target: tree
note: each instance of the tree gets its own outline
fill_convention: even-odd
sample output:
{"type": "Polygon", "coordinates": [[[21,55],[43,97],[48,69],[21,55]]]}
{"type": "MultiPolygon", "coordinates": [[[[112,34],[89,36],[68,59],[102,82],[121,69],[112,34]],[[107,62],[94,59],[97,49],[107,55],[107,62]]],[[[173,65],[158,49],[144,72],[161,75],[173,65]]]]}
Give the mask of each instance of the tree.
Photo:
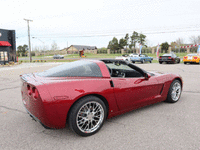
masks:
{"type": "Polygon", "coordinates": [[[145,37],[146,39],[146,35],[142,34],[140,34],[138,38],[138,44],[139,42],[142,46],[143,45],[147,47],[145,43],[146,41],[145,37]]]}
{"type": "Polygon", "coordinates": [[[124,39],[125,39],[125,44],[127,50],[127,46],[129,45],[129,34],[127,33],[124,39]]]}
{"type": "Polygon", "coordinates": [[[112,37],[114,38],[109,42],[108,46],[108,50],[109,49],[113,51],[113,49],[115,54],[115,50],[118,50],[119,48],[118,39],[116,37],[112,37]]]}
{"type": "Polygon", "coordinates": [[[198,44],[198,37],[192,36],[190,38],[191,43],[194,44],[198,44]]]}
{"type": "Polygon", "coordinates": [[[181,46],[182,45],[184,44],[184,40],[182,38],[178,38],[176,41],[177,45],[181,46]]]}
{"type": "Polygon", "coordinates": [[[28,49],[28,45],[24,44],[23,46],[19,45],[17,48],[17,50],[18,56],[21,52],[22,56],[27,56],[28,49]]]}
{"type": "Polygon", "coordinates": [[[198,36],[197,39],[197,44],[200,44],[200,36],[198,36]]]}
{"type": "Polygon", "coordinates": [[[126,47],[126,40],[123,38],[122,37],[119,41],[119,49],[123,49],[124,47],[125,45],[126,47]]]}
{"type": "Polygon", "coordinates": [[[138,43],[138,37],[139,39],[138,33],[134,31],[131,37],[129,38],[131,38],[129,46],[129,47],[131,50],[133,46],[135,48],[137,41],[138,43]]]}
{"type": "Polygon", "coordinates": [[[171,47],[179,46],[178,45],[176,42],[171,42],[170,46],[171,44],[171,47]]]}
{"type": "Polygon", "coordinates": [[[56,45],[58,44],[54,41],[53,42],[51,45],[51,50],[58,50],[60,48],[56,45]]]}
{"type": "Polygon", "coordinates": [[[163,49],[164,50],[166,54],[167,52],[167,51],[169,47],[169,46],[168,42],[163,43],[161,45],[161,49],[163,53],[163,49]]]}

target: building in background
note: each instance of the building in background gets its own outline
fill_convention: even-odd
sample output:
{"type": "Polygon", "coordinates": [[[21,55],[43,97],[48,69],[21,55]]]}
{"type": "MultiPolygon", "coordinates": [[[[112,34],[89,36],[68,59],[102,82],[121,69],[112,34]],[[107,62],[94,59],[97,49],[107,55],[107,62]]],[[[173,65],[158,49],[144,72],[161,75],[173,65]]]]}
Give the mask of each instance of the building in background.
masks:
{"type": "Polygon", "coordinates": [[[90,46],[76,45],[71,45],[70,47],[63,49],[67,51],[67,54],[78,54],[81,52],[79,51],[84,51],[84,53],[90,53],[97,54],[97,47],[95,46],[90,46]]]}
{"type": "Polygon", "coordinates": [[[0,29],[0,64],[5,64],[10,62],[11,61],[16,62],[16,45],[15,34],[15,30],[12,30],[0,29]]]}

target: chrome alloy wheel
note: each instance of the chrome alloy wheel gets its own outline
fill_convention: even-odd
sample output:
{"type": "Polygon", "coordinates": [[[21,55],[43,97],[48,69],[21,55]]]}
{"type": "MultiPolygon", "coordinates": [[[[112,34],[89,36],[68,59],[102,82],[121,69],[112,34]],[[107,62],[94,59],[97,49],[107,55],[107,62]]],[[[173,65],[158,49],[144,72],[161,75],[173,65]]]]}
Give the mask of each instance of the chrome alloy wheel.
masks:
{"type": "Polygon", "coordinates": [[[178,101],[179,98],[181,93],[181,86],[179,82],[175,82],[172,88],[171,96],[172,100],[177,101],[178,101]]]}
{"type": "Polygon", "coordinates": [[[97,130],[102,123],[104,119],[104,110],[101,104],[97,102],[93,101],[92,101],[83,105],[79,110],[77,114],[76,121],[77,126],[79,129],[80,130],[85,133],[91,133],[97,130]]]}

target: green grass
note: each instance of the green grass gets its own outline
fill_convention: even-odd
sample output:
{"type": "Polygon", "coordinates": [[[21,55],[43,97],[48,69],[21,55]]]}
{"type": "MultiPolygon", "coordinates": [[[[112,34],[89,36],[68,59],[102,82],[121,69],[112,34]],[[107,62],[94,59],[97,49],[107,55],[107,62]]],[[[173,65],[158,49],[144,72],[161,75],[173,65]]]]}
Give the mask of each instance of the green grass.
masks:
{"type": "MultiPolygon", "coordinates": [[[[67,60],[59,59],[57,60],[48,60],[42,61],[44,60],[40,61],[42,60],[33,60],[32,63],[45,63],[48,62],[46,63],[51,62],[72,62],[77,60],[79,59],[69,59],[67,60]]],[[[20,60],[19,63],[28,63],[31,61],[27,60],[20,60]]]]}

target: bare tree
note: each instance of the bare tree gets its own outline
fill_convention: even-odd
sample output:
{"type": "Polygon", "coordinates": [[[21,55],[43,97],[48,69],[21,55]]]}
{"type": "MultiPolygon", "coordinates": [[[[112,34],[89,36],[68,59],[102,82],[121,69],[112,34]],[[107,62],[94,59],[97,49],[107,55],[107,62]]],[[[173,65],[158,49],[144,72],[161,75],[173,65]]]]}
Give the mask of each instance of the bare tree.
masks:
{"type": "Polygon", "coordinates": [[[192,44],[197,44],[198,42],[198,37],[192,36],[191,35],[190,40],[192,44]]]}
{"type": "Polygon", "coordinates": [[[184,44],[184,40],[182,38],[178,38],[176,41],[177,45],[179,45],[179,46],[183,44],[184,44]]]}
{"type": "Polygon", "coordinates": [[[51,50],[58,50],[60,48],[56,45],[58,44],[54,41],[53,42],[51,45],[51,50]]]}
{"type": "Polygon", "coordinates": [[[200,44],[200,36],[198,36],[197,39],[197,44],[200,44]]]}

